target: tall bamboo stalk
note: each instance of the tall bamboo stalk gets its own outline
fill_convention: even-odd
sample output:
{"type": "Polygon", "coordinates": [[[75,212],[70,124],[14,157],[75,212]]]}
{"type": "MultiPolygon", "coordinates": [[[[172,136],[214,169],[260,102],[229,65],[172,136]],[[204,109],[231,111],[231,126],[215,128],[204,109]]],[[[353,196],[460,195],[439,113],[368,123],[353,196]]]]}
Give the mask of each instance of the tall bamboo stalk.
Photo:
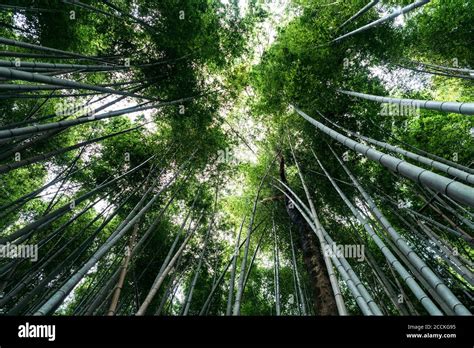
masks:
{"type": "Polygon", "coordinates": [[[376,150],[366,145],[356,142],[324,125],[310,117],[299,109],[295,107],[295,111],[316,127],[337,141],[343,144],[347,147],[362,154],[371,160],[375,161],[395,172],[416,182],[420,183],[437,191],[443,192],[447,195],[474,208],[474,188],[468,186],[458,182],[455,182],[447,178],[399,159],[376,150]]]}
{"type": "Polygon", "coordinates": [[[411,274],[407,271],[393,254],[386,246],[382,240],[375,232],[372,227],[364,217],[362,216],[335,182],[319,160],[313,152],[316,159],[321,168],[325,173],[333,186],[336,190],[343,201],[347,205],[359,222],[364,228],[383,254],[387,260],[395,269],[416,297],[428,312],[432,315],[442,315],[442,313],[418,284],[411,274]]]}
{"type": "Polygon", "coordinates": [[[233,309],[233,316],[240,315],[240,311],[241,301],[244,289],[244,284],[246,265],[252,230],[257,207],[258,201],[259,196],[266,178],[273,162],[274,162],[275,157],[267,167],[266,171],[261,180],[256,193],[253,205],[252,213],[248,227],[248,231],[246,241],[244,252],[243,259],[241,263],[241,267],[238,286],[237,290],[236,297],[233,309]]]}
{"type": "Polygon", "coordinates": [[[234,289],[235,281],[235,277],[237,265],[238,256],[240,248],[239,249],[241,234],[245,220],[245,215],[241,223],[236,241],[232,258],[232,267],[230,276],[229,287],[228,297],[226,311],[226,316],[230,316],[232,312],[232,304],[234,289]]]}
{"type": "Polygon", "coordinates": [[[419,0],[415,2],[398,10],[397,10],[390,14],[384,17],[374,21],[368,24],[350,32],[341,36],[340,36],[330,42],[338,42],[346,38],[365,31],[386,22],[391,20],[401,15],[409,12],[430,2],[430,0],[419,0]]]}
{"type": "Polygon", "coordinates": [[[128,268],[131,257],[131,251],[134,245],[138,230],[139,224],[138,226],[138,222],[134,227],[132,235],[130,239],[129,245],[126,249],[126,255],[125,259],[122,264],[118,282],[113,294],[111,303],[107,313],[108,316],[112,316],[115,315],[122,288],[128,271],[128,268]]]}
{"type": "Polygon", "coordinates": [[[366,5],[362,8],[355,14],[347,20],[342,24],[340,25],[338,29],[340,29],[361,16],[367,12],[373,7],[379,3],[379,0],[372,0],[366,5]]]}
{"type": "Polygon", "coordinates": [[[347,315],[347,310],[345,306],[344,300],[341,293],[337,279],[334,272],[333,266],[329,257],[324,253],[324,249],[326,245],[322,237],[321,232],[321,225],[313,202],[308,188],[305,181],[298,162],[295,155],[291,140],[288,135],[290,147],[295,164],[297,166],[298,174],[300,178],[309,205],[311,210],[311,214],[318,232],[320,234],[317,238],[321,241],[321,248],[326,268],[329,278],[331,285],[333,296],[339,315],[347,315]]]}
{"type": "Polygon", "coordinates": [[[275,305],[276,315],[279,316],[281,315],[280,300],[279,277],[279,261],[278,244],[274,218],[272,214],[272,227],[274,239],[273,249],[274,259],[274,279],[275,301],[275,305]]]}
{"type": "Polygon", "coordinates": [[[307,315],[306,304],[306,303],[301,285],[301,283],[297,266],[295,251],[291,230],[289,231],[290,237],[290,244],[292,256],[292,261],[293,269],[295,276],[295,281],[298,292],[299,293],[295,293],[295,296],[298,297],[298,294],[301,302],[301,313],[305,316],[307,315]]]}
{"type": "Polygon", "coordinates": [[[160,274],[156,277],[154,282],[145,299],[138,310],[135,315],[138,316],[143,316],[145,313],[149,305],[153,299],[159,289],[165,278],[169,273],[172,269],[177,260],[181,255],[190,239],[193,235],[196,230],[203,215],[201,214],[194,228],[187,236],[167,266],[163,271],[161,275],[160,274]]]}
{"type": "Polygon", "coordinates": [[[407,99],[387,97],[379,96],[356,92],[350,91],[341,90],[337,90],[338,92],[355,97],[377,102],[382,103],[390,103],[414,107],[418,107],[422,109],[433,110],[445,112],[456,113],[464,115],[474,115],[474,103],[462,102],[445,102],[426,100],[407,99]]]}
{"type": "Polygon", "coordinates": [[[135,223],[146,213],[161,194],[164,191],[171,185],[179,174],[182,168],[182,166],[173,176],[153,197],[127,224],[120,229],[117,229],[108,239],[80,269],[43,305],[33,314],[36,315],[44,315],[55,309],[58,305],[84,276],[90,268],[94,266],[99,260],[102,257],[118,242],[124,234],[130,230],[135,223]]]}

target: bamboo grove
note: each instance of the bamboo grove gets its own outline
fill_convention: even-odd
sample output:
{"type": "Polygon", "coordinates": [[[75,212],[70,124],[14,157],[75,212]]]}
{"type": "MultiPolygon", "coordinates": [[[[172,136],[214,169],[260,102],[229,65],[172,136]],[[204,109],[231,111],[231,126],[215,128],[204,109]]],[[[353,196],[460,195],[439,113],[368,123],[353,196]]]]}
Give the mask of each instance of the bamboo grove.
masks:
{"type": "Polygon", "coordinates": [[[19,0],[0,5],[0,258],[0,311],[2,315],[198,316],[265,315],[471,315],[473,310],[474,258],[474,104],[472,34],[474,3],[466,0],[355,0],[348,2],[317,0],[272,1],[76,0],[19,0]],[[35,254],[21,256],[21,250],[35,254]]]}

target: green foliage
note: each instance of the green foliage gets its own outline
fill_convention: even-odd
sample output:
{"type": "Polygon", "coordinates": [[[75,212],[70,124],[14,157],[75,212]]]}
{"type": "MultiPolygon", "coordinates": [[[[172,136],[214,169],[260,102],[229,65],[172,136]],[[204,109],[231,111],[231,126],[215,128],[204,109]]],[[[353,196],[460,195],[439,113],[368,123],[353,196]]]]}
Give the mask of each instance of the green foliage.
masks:
{"type": "MultiPolygon", "coordinates": [[[[474,92],[471,81],[437,76],[425,81],[416,73],[400,79],[398,63],[416,61],[453,67],[473,67],[472,41],[473,1],[434,1],[406,16],[403,26],[388,22],[334,44],[331,40],[364,25],[413,1],[386,0],[343,28],[342,24],[368,2],[364,1],[294,0],[288,8],[289,23],[276,27],[276,38],[267,48],[259,41],[273,35],[258,25],[273,18],[264,1],[249,1],[245,12],[240,1],[180,0],[112,0],[113,7],[103,2],[89,2],[96,11],[76,5],[52,0],[40,2],[45,11],[14,9],[0,11],[0,37],[94,57],[87,59],[6,46],[9,52],[44,54],[48,56],[20,58],[22,62],[73,64],[104,64],[120,66],[116,71],[74,71],[53,76],[92,85],[112,84],[109,88],[133,91],[144,98],[124,98],[98,114],[147,103],[158,104],[156,108],[0,143],[0,166],[13,163],[18,152],[24,160],[91,139],[136,127],[140,128],[0,175],[0,235],[2,239],[50,213],[54,213],[108,181],[151,159],[139,170],[124,177],[26,235],[24,242],[41,245],[39,262],[2,260],[0,264],[0,290],[12,296],[4,305],[8,314],[31,314],[71,278],[118,229],[151,187],[141,209],[180,167],[183,171],[136,224],[138,241],[158,218],[141,250],[131,257],[116,314],[133,315],[146,297],[177,235],[181,233],[178,248],[202,211],[202,221],[173,270],[169,273],[146,312],[153,315],[163,303],[162,315],[180,315],[188,295],[194,291],[188,315],[223,315],[226,309],[230,277],[228,272],[240,223],[245,216],[241,243],[252,229],[247,267],[256,251],[242,299],[241,315],[274,315],[276,302],[273,254],[273,220],[278,237],[280,257],[279,281],[282,315],[301,315],[301,292],[309,314],[313,314],[313,293],[302,255],[301,237],[289,216],[277,183],[280,155],[285,161],[285,172],[290,187],[306,202],[290,142],[323,226],[338,244],[363,244],[397,293],[404,291],[410,302],[417,302],[403,281],[395,276],[380,250],[356,221],[318,165],[313,151],[350,199],[360,210],[367,212],[359,194],[327,146],[332,145],[397,230],[464,303],[472,287],[449,262],[434,257],[439,253],[404,208],[394,208],[400,202],[417,212],[424,209],[427,191],[336,143],[292,111],[293,104],[315,119],[334,128],[328,121],[377,140],[404,147],[404,143],[469,167],[474,155],[472,117],[421,110],[418,115],[383,115],[380,104],[337,93],[338,89],[405,98],[473,102],[474,92]],[[234,162],[220,159],[234,149],[245,159],[234,162]],[[25,196],[56,179],[56,183],[33,196],[25,196]],[[194,289],[191,283],[201,259],[202,264],[194,289]],[[193,99],[165,106],[159,104],[189,97],[193,99]],[[296,265],[292,259],[290,232],[295,245],[296,265]],[[211,226],[211,234],[201,258],[206,232],[211,226]],[[192,224],[181,225],[190,209],[192,224]],[[255,200],[257,205],[253,226],[249,226],[255,200]],[[207,308],[203,308],[212,289],[216,289],[207,308]],[[301,279],[301,291],[297,291],[296,271],[301,279]],[[247,159],[240,148],[253,149],[247,159]],[[265,50],[255,63],[256,51],[265,50]],[[406,78],[420,87],[406,85],[406,78]],[[121,69],[130,59],[130,69],[121,69]],[[133,80],[130,85],[112,85],[133,80]]],[[[60,115],[56,111],[60,103],[98,107],[118,97],[99,94],[83,97],[55,98],[72,90],[0,93],[0,129],[6,129],[73,119],[80,115],[60,115]]],[[[55,313],[59,315],[85,315],[112,275],[123,265],[132,236],[132,228],[87,273],[55,313]]],[[[386,314],[400,314],[371,263],[348,260],[386,314]]],[[[430,226],[447,247],[459,249],[461,259],[472,260],[472,247],[446,230],[430,226]]],[[[349,314],[362,314],[341,274],[337,275],[349,314]]],[[[472,219],[471,211],[462,210],[450,203],[458,216],[439,204],[445,215],[468,230],[460,217],[472,219]]],[[[433,209],[425,209],[422,214],[447,226],[456,228],[433,209]]],[[[95,309],[97,314],[107,313],[113,286],[95,309]]],[[[37,1],[15,1],[8,4],[23,7],[40,6],[37,1]]],[[[235,283],[237,288],[244,246],[238,257],[235,283]]],[[[418,302],[409,310],[427,314],[418,302]]],[[[389,240],[384,231],[376,229],[382,239],[389,240]]],[[[32,84],[24,81],[3,81],[7,83],[32,84]]]]}

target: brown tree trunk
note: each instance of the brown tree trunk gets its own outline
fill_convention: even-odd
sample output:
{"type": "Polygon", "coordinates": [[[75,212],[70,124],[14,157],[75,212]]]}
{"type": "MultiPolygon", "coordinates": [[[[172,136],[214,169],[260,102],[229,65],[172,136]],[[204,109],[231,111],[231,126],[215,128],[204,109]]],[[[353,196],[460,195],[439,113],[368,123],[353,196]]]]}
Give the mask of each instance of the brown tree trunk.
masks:
{"type": "MultiPolygon", "coordinates": [[[[285,203],[286,209],[291,221],[297,228],[300,239],[300,243],[307,272],[311,282],[314,309],[315,315],[338,315],[336,303],[322,253],[320,244],[315,234],[306,221],[296,208],[292,205],[291,201],[285,196],[285,203]]],[[[284,158],[280,155],[280,177],[282,182],[289,186],[286,179],[284,163],[284,158]]],[[[291,196],[290,192],[286,193],[291,196]]]]}
{"type": "Polygon", "coordinates": [[[125,258],[121,267],[121,271],[117,285],[114,291],[109,309],[107,313],[108,316],[114,316],[117,308],[121,292],[128,270],[129,263],[131,258],[131,253],[134,246],[138,230],[138,222],[134,227],[132,235],[130,239],[128,249],[127,249],[125,258]]]}

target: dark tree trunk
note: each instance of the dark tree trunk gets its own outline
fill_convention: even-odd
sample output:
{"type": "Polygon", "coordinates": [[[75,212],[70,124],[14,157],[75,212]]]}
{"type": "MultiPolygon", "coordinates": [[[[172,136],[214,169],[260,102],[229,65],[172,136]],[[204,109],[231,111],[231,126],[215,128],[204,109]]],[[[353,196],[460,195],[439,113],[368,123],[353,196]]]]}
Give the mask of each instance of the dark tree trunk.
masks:
{"type": "MultiPolygon", "coordinates": [[[[325,265],[324,259],[321,250],[320,244],[316,236],[304,218],[285,195],[285,207],[291,221],[297,229],[300,240],[300,245],[303,253],[303,257],[307,273],[310,278],[313,298],[314,311],[316,315],[338,315],[337,308],[330,281],[325,265]]],[[[282,182],[289,186],[286,179],[284,159],[282,155],[280,158],[280,177],[282,182]]],[[[292,194],[287,191],[288,196],[292,194]]]]}

